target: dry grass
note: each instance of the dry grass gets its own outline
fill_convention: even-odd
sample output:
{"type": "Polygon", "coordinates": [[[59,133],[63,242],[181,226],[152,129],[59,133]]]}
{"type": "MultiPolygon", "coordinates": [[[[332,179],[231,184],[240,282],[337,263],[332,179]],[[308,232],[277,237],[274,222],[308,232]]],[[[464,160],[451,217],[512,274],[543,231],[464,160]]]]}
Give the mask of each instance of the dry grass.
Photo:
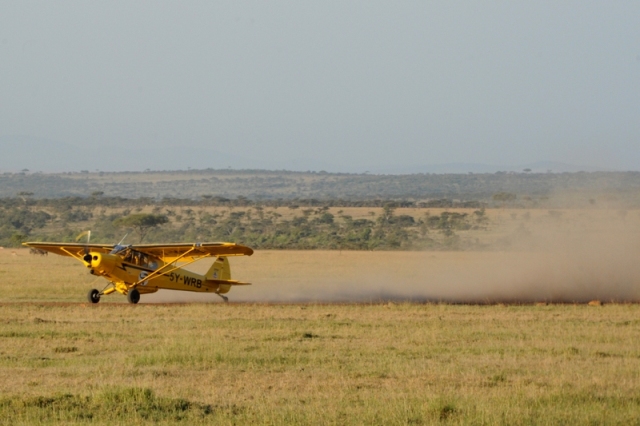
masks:
{"type": "Polygon", "coordinates": [[[552,306],[544,307],[522,306],[364,305],[141,305],[63,306],[14,304],[2,306],[0,391],[4,396],[0,414],[12,422],[25,419],[82,420],[81,413],[99,421],[185,420],[199,422],[280,424],[285,423],[320,424],[425,424],[443,419],[455,423],[625,423],[640,416],[639,361],[637,306],[552,306]],[[60,400],[65,393],[76,399],[91,398],[84,411],[65,406],[60,400]],[[185,401],[189,408],[176,413],[176,401],[185,401]],[[129,407],[123,412],[115,410],[119,398],[129,407]],[[53,400],[51,408],[41,400],[53,400]]]}
{"type": "MultiPolygon", "coordinates": [[[[327,304],[196,303],[124,305],[117,295],[95,306],[82,303],[91,278],[82,267],[67,258],[29,256],[24,250],[0,252],[0,418],[0,424],[66,423],[106,423],[273,424],[520,424],[631,424],[640,419],[640,306],[634,304],[574,305],[497,305],[483,306],[397,303],[327,304]]],[[[291,292],[307,287],[319,292],[324,281],[330,291],[336,291],[336,276],[362,281],[363,271],[378,273],[392,267],[397,280],[386,282],[388,288],[415,279],[415,266],[432,258],[429,268],[435,276],[449,269],[472,268],[487,261],[491,253],[448,253],[426,254],[331,252],[258,252],[253,258],[232,259],[236,277],[256,281],[252,287],[231,291],[232,300],[272,294],[282,285],[291,292]]]]}

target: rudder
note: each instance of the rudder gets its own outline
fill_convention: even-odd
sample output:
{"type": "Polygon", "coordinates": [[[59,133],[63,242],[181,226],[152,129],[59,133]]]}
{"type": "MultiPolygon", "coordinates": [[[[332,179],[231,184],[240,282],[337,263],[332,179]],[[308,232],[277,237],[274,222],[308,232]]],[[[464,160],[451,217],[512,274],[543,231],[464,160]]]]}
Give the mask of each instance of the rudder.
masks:
{"type": "Polygon", "coordinates": [[[231,280],[231,275],[229,260],[225,257],[217,257],[213,264],[205,275],[206,279],[211,280],[231,280]]]}

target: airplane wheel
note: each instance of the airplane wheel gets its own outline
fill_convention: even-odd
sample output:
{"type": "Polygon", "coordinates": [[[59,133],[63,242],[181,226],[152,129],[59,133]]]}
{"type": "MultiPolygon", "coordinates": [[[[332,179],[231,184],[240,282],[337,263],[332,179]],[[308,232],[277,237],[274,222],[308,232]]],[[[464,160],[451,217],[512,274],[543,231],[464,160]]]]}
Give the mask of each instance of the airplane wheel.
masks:
{"type": "Polygon", "coordinates": [[[133,289],[129,291],[127,295],[127,299],[129,303],[136,304],[139,302],[140,298],[140,294],[138,290],[137,289],[133,289]]]}
{"type": "Polygon", "coordinates": [[[99,302],[100,300],[100,294],[98,290],[97,289],[94,289],[90,290],[87,296],[89,302],[94,304],[99,302]]]}

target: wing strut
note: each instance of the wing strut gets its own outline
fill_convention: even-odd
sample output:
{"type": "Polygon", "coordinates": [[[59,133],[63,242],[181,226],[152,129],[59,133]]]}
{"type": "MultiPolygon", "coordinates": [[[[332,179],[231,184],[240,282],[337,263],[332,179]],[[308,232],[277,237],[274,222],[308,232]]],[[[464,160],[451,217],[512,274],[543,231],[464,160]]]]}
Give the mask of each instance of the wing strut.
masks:
{"type": "Polygon", "coordinates": [[[74,258],[80,261],[83,261],[83,258],[77,255],[72,253],[65,248],[66,247],[61,247],[61,251],[63,251],[69,255],[69,256],[74,258]]]}
{"type": "Polygon", "coordinates": [[[196,258],[194,257],[191,261],[187,262],[179,267],[174,265],[179,259],[183,258],[188,255],[196,249],[196,245],[175,259],[171,263],[167,263],[158,269],[135,283],[130,287],[134,288],[142,283],[142,282],[149,281],[161,275],[172,272],[185,266],[200,260],[204,258],[212,256],[211,254],[206,254],[196,258]],[[173,266],[170,270],[169,268],[173,266]]]}

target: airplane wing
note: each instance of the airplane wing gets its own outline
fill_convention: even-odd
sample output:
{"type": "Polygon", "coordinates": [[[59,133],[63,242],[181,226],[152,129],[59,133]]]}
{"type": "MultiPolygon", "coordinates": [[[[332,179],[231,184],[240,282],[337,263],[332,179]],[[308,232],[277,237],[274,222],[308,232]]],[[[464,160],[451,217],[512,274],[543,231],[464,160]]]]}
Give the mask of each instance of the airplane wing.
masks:
{"type": "Polygon", "coordinates": [[[114,248],[114,245],[100,244],[61,243],[46,242],[24,242],[23,246],[31,247],[64,256],[68,256],[80,259],[84,256],[86,249],[93,252],[108,253],[114,248]]]}
{"type": "Polygon", "coordinates": [[[221,242],[214,242],[212,243],[189,243],[157,244],[142,244],[129,246],[134,250],[162,259],[165,263],[170,263],[177,259],[186,260],[203,257],[216,256],[241,256],[245,255],[249,256],[253,254],[253,250],[248,247],[233,243],[221,242]]]}

